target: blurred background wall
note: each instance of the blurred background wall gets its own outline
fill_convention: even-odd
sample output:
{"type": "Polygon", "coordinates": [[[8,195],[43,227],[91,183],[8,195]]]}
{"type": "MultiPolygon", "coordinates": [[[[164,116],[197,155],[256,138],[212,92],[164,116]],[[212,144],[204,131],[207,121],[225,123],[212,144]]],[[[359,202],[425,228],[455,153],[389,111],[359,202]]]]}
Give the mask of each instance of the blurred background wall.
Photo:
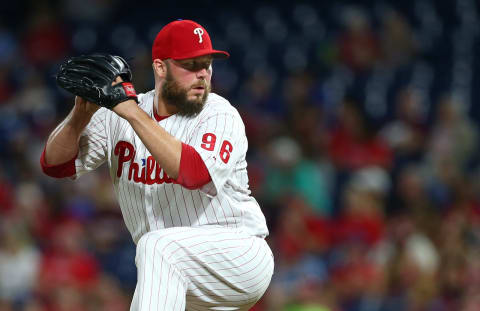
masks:
{"type": "Polygon", "coordinates": [[[49,179],[40,172],[39,158],[49,133],[66,115],[73,105],[73,97],[56,86],[53,76],[65,57],[92,52],[110,52],[127,58],[133,70],[134,84],[139,93],[153,88],[150,50],[153,39],[162,26],[177,18],[192,19],[204,25],[210,34],[215,48],[230,51],[231,59],[214,63],[213,90],[229,99],[242,115],[247,129],[250,188],[266,215],[271,233],[268,239],[276,257],[276,271],[269,290],[254,311],[397,310],[480,310],[480,168],[478,143],[480,112],[480,5],[476,0],[414,1],[377,0],[339,1],[286,1],[266,2],[245,0],[235,4],[211,1],[170,3],[115,0],[79,0],[37,1],[12,1],[0,7],[0,309],[37,311],[128,310],[136,280],[135,247],[124,226],[106,167],[75,181],[49,179]]]}

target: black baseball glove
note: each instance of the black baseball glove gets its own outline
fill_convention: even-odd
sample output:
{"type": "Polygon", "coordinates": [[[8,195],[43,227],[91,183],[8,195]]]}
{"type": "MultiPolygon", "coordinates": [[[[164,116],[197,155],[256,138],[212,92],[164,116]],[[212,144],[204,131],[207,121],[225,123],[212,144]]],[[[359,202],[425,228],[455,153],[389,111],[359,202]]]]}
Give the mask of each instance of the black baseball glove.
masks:
{"type": "Polygon", "coordinates": [[[67,60],[61,65],[56,77],[57,84],[66,90],[89,101],[106,108],[111,109],[120,103],[129,99],[133,99],[138,103],[136,92],[131,82],[132,78],[132,74],[128,64],[122,57],[108,54],[94,54],[74,57],[67,60]],[[112,84],[119,75],[122,78],[123,82],[113,85],[112,84]]]}

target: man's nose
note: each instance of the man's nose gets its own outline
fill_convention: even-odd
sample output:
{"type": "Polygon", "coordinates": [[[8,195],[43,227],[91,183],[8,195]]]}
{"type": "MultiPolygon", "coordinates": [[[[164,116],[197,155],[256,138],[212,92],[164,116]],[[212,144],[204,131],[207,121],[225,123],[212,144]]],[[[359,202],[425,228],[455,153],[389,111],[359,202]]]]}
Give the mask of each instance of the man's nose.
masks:
{"type": "Polygon", "coordinates": [[[208,77],[208,72],[207,68],[203,68],[198,71],[197,72],[197,78],[202,79],[206,79],[207,75],[208,77]]]}

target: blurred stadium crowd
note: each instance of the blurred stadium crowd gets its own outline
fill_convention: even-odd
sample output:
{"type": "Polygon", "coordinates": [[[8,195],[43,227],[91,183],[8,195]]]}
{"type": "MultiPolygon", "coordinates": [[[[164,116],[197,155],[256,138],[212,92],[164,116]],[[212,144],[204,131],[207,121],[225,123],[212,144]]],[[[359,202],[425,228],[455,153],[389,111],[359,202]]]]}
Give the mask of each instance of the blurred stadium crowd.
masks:
{"type": "Polygon", "coordinates": [[[197,20],[209,30],[215,48],[229,50],[231,59],[214,63],[213,90],[229,99],[243,116],[249,140],[248,162],[251,189],[265,213],[271,233],[268,239],[276,257],[276,271],[269,290],[254,311],[311,311],[480,310],[480,163],[479,159],[480,80],[480,5],[475,0],[361,1],[330,2],[244,2],[234,7],[206,0],[201,7],[197,3],[142,5],[137,1],[107,0],[16,1],[1,9],[0,44],[0,310],[57,311],[96,310],[127,311],[136,280],[135,247],[121,219],[106,167],[74,181],[49,179],[40,172],[39,159],[49,132],[64,118],[73,105],[73,97],[56,87],[53,75],[66,56],[95,52],[111,52],[128,58],[133,70],[134,83],[138,92],[148,91],[153,85],[150,50],[154,36],[163,25],[178,17],[197,20]]]}

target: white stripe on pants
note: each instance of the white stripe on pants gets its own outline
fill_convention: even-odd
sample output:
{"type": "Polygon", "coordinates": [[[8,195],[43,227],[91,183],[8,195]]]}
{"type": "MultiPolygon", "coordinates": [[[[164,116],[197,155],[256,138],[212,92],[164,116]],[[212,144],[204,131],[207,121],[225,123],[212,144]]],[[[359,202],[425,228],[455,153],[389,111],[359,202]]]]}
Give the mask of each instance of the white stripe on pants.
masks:
{"type": "Polygon", "coordinates": [[[209,310],[247,310],[259,300],[269,285],[273,271],[273,257],[270,249],[264,239],[250,236],[238,229],[224,228],[216,226],[194,227],[178,227],[149,232],[140,239],[137,245],[136,263],[138,271],[138,281],[130,311],[163,310],[167,311],[184,310],[194,311],[209,310]]]}

